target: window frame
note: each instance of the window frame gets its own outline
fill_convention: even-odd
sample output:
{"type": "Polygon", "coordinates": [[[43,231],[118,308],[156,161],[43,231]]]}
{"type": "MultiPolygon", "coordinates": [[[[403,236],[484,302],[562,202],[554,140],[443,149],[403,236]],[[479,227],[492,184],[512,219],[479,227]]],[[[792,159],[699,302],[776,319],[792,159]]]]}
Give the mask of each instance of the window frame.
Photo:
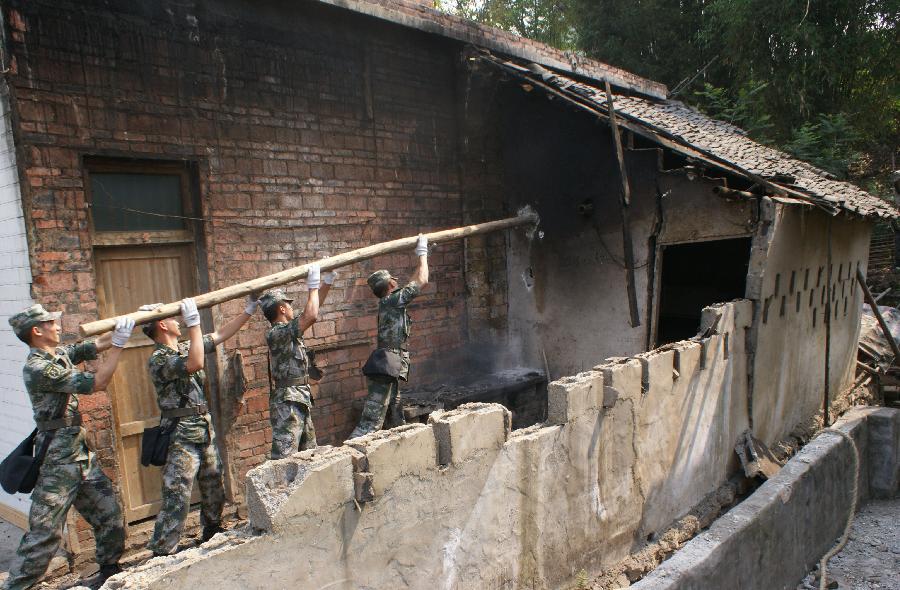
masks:
{"type": "Polygon", "coordinates": [[[97,230],[94,225],[92,174],[130,174],[179,176],[182,214],[188,217],[197,217],[194,211],[194,201],[192,194],[190,167],[188,162],[176,161],[143,161],[87,157],[84,159],[85,195],[88,212],[88,225],[92,246],[120,246],[150,244],[174,244],[193,243],[195,239],[195,221],[186,220],[184,229],[176,230],[141,230],[121,231],[97,230]]]}

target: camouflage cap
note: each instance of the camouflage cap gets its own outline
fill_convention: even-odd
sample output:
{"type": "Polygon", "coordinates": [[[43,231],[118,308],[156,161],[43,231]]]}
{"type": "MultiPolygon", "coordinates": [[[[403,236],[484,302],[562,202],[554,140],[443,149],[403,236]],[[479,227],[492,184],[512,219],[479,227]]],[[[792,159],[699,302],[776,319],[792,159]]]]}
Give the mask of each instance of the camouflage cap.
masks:
{"type": "Polygon", "coordinates": [[[27,338],[32,328],[40,323],[59,319],[63,312],[49,312],[40,304],[35,304],[27,309],[9,318],[8,322],[19,339],[27,343],[27,338]]]}
{"type": "Polygon", "coordinates": [[[388,270],[378,270],[370,275],[366,281],[374,293],[383,285],[388,283],[392,277],[388,270]]]}
{"type": "Polygon", "coordinates": [[[259,299],[259,304],[264,313],[268,313],[270,309],[271,309],[281,302],[285,302],[289,303],[293,301],[293,298],[288,298],[282,289],[274,289],[264,293],[259,299]]]}

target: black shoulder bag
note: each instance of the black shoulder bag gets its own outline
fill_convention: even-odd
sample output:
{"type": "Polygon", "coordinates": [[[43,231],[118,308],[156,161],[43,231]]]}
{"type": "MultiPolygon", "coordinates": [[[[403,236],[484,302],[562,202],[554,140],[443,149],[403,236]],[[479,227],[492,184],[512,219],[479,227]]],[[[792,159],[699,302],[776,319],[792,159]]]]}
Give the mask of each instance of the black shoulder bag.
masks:
{"type": "Polygon", "coordinates": [[[368,377],[384,376],[396,379],[402,373],[402,358],[400,354],[393,350],[381,348],[376,348],[371,354],[362,368],[362,373],[368,377]]]}
{"type": "MultiPolygon", "coordinates": [[[[38,452],[34,453],[35,440],[39,431],[36,427],[31,434],[6,457],[0,464],[0,487],[9,494],[20,493],[30,493],[35,487],[39,472],[56,431],[56,429],[45,431],[44,439],[38,452]]],[[[65,396],[63,405],[57,413],[56,419],[62,419],[68,406],[71,394],[65,396]]]]}
{"type": "MultiPolygon", "coordinates": [[[[146,467],[151,466],[165,466],[172,435],[178,424],[181,418],[173,418],[171,424],[166,428],[159,426],[148,428],[143,431],[141,443],[141,464],[146,467]]],[[[184,408],[187,406],[189,395],[183,395],[178,408],[184,408]]]]}

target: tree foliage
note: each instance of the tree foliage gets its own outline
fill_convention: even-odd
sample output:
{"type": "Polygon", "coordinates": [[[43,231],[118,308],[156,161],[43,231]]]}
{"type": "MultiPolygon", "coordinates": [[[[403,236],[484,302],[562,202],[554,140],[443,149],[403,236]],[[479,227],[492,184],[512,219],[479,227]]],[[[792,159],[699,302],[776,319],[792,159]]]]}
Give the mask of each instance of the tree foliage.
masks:
{"type": "Polygon", "coordinates": [[[444,7],[474,19],[566,49],[575,49],[587,55],[668,85],[675,97],[695,105],[714,116],[735,122],[760,141],[775,144],[844,178],[851,169],[868,177],[894,166],[900,137],[900,0],[441,0],[444,7]]]}
{"type": "Polygon", "coordinates": [[[572,21],[571,0],[437,0],[438,6],[479,22],[515,33],[521,36],[537,40],[562,49],[574,49],[576,45],[576,30],[572,21]]]}

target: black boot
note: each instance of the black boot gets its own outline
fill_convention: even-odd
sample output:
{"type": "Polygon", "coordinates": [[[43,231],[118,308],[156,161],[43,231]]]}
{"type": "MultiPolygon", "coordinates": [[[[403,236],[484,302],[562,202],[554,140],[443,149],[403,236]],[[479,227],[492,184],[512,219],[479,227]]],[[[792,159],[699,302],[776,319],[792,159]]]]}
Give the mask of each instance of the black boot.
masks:
{"type": "Polygon", "coordinates": [[[204,543],[208,541],[215,535],[222,532],[226,532],[224,528],[217,524],[209,526],[203,528],[201,539],[201,543],[204,543]]]}
{"type": "Polygon", "coordinates": [[[105,582],[108,578],[122,571],[121,567],[117,564],[103,565],[101,566],[98,572],[89,578],[85,579],[81,584],[93,590],[99,589],[105,582]]]}

